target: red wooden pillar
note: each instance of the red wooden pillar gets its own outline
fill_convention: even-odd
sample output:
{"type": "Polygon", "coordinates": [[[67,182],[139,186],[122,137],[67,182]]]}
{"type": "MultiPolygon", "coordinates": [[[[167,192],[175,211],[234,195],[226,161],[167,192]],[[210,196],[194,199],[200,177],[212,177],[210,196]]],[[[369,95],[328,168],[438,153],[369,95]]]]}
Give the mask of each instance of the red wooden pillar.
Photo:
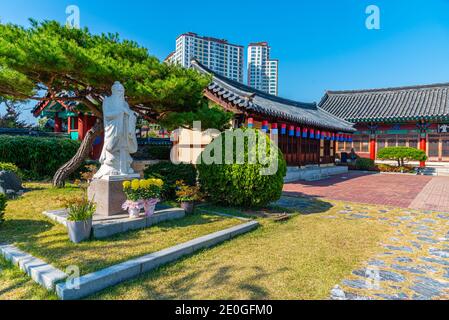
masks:
{"type": "Polygon", "coordinates": [[[78,139],[82,141],[84,138],[88,130],[87,127],[88,126],[87,121],[87,115],[83,115],[81,113],[78,117],[78,139]]]}
{"type": "Polygon", "coordinates": [[[372,160],[376,160],[376,140],[375,135],[371,135],[370,138],[370,159],[372,160]]]}
{"type": "Polygon", "coordinates": [[[67,120],[67,133],[71,134],[70,133],[72,126],[72,117],[68,117],[67,120]]]}
{"type": "MultiPolygon", "coordinates": [[[[420,142],[420,150],[421,150],[425,152],[427,151],[427,137],[426,133],[421,133],[420,142]]],[[[421,161],[420,163],[420,167],[424,167],[426,166],[426,162],[425,161],[421,161]]]]}
{"type": "Polygon", "coordinates": [[[59,118],[58,113],[55,113],[54,124],[54,132],[57,133],[63,132],[62,131],[62,120],[63,119],[59,118]]]}

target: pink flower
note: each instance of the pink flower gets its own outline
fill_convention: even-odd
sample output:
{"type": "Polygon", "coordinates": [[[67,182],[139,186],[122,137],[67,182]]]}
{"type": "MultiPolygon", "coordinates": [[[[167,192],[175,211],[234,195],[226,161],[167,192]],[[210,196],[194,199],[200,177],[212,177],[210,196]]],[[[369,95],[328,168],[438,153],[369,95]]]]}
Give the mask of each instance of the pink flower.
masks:
{"type": "Polygon", "coordinates": [[[140,201],[137,202],[128,200],[122,205],[122,209],[126,210],[135,209],[141,209],[143,207],[143,203],[144,202],[140,201]]]}

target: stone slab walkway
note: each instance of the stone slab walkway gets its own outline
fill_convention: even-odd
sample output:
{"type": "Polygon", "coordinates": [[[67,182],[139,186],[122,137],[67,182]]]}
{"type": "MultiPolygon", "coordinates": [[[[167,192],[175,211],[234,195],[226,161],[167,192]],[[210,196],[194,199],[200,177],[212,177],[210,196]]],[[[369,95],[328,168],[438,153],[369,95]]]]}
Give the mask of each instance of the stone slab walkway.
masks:
{"type": "Polygon", "coordinates": [[[405,210],[399,215],[391,215],[388,208],[375,213],[365,213],[361,215],[353,215],[350,204],[342,214],[347,215],[347,219],[369,219],[395,227],[395,234],[380,245],[382,249],[361,267],[356,270],[332,290],[330,299],[343,300],[377,299],[398,300],[410,300],[449,299],[449,214],[445,214],[427,211],[405,210]]]}
{"type": "MultiPolygon", "coordinates": [[[[335,219],[363,220],[364,223],[383,224],[389,227],[389,232],[379,245],[379,249],[367,260],[349,274],[330,291],[330,299],[337,300],[376,300],[380,299],[393,300],[412,300],[449,299],[449,213],[442,213],[425,210],[406,209],[362,204],[348,203],[344,203],[344,209],[332,216],[326,216],[322,218],[335,219]]],[[[284,196],[276,205],[296,208],[300,211],[305,201],[311,201],[306,198],[284,196]]]]}
{"type": "Polygon", "coordinates": [[[348,174],[340,175],[325,180],[312,182],[297,182],[284,185],[284,191],[285,195],[299,196],[303,195],[321,198],[336,200],[348,201],[360,203],[373,204],[425,210],[432,210],[444,212],[449,212],[449,177],[438,177],[392,174],[366,174],[358,172],[349,172],[348,174]]]}

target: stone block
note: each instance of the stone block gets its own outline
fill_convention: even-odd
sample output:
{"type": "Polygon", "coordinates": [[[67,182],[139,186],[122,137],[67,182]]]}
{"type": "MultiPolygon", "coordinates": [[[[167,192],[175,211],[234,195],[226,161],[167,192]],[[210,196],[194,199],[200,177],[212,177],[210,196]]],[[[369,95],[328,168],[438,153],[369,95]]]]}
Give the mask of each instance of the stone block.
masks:
{"type": "Polygon", "coordinates": [[[233,238],[237,236],[248,232],[251,231],[259,226],[259,223],[256,221],[252,221],[232,228],[230,230],[231,232],[230,237],[233,238]]]}
{"type": "Polygon", "coordinates": [[[134,260],[131,260],[87,275],[80,277],[79,288],[73,288],[66,283],[60,283],[56,285],[56,292],[59,298],[63,300],[76,300],[90,295],[106,288],[135,277],[139,275],[141,271],[141,267],[140,263],[134,260]]]}
{"type": "Polygon", "coordinates": [[[141,218],[135,219],[128,219],[128,220],[123,222],[123,231],[121,232],[125,232],[133,230],[138,230],[146,228],[147,224],[147,218],[145,217],[141,218]]]}
{"type": "Polygon", "coordinates": [[[184,256],[190,255],[194,252],[193,245],[188,243],[178,245],[156,252],[151,254],[147,256],[141,258],[142,268],[142,273],[152,270],[158,267],[174,261],[184,256]]]}
{"type": "Polygon", "coordinates": [[[123,182],[130,179],[125,178],[121,178],[123,179],[111,180],[101,179],[93,180],[89,186],[88,191],[88,198],[96,203],[97,207],[96,214],[102,216],[111,216],[123,214],[127,214],[122,208],[123,203],[126,201],[126,197],[123,191],[123,182]]]}
{"type": "Polygon", "coordinates": [[[98,225],[94,225],[93,230],[93,237],[96,239],[101,239],[109,237],[116,234],[124,232],[123,231],[123,224],[119,222],[115,222],[113,223],[109,223],[98,225]]]}
{"type": "Polygon", "coordinates": [[[0,252],[5,258],[7,260],[18,266],[22,270],[28,274],[34,281],[38,283],[44,287],[48,290],[54,289],[55,283],[64,279],[67,277],[67,274],[43,261],[28,254],[11,245],[6,246],[0,246],[0,252]]]}

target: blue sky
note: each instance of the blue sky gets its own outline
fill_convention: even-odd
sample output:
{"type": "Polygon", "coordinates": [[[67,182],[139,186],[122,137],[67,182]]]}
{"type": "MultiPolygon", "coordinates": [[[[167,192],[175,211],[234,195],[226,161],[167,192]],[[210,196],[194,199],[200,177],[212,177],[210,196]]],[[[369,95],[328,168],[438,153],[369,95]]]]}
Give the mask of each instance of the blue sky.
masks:
{"type": "Polygon", "coordinates": [[[280,73],[279,94],[284,97],[307,102],[320,100],[325,90],[352,89],[449,82],[449,0],[397,0],[367,1],[363,0],[253,1],[209,1],[206,6],[203,1],[94,0],[63,1],[59,0],[17,0],[0,2],[0,21],[27,25],[29,16],[38,19],[52,19],[64,22],[66,18],[65,9],[68,5],[78,5],[81,12],[81,26],[86,26],[93,32],[118,32],[122,37],[134,40],[148,48],[150,52],[162,60],[175,48],[175,39],[179,34],[190,31],[205,35],[227,39],[233,43],[244,45],[257,41],[268,41],[272,48],[272,57],[280,60],[280,73]],[[366,7],[373,4],[380,8],[381,30],[369,30],[365,27],[366,7]]]}

